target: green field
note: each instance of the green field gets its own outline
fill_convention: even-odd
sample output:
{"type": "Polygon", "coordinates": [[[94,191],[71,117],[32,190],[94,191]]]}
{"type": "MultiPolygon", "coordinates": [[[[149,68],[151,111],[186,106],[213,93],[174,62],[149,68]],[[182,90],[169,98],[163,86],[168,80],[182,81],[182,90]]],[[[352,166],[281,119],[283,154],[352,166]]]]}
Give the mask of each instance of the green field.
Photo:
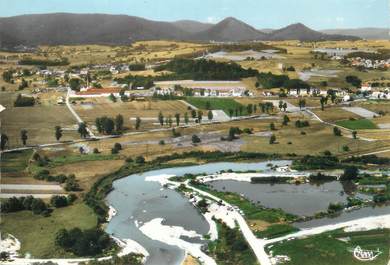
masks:
{"type": "Polygon", "coordinates": [[[256,232],[256,236],[259,238],[269,238],[267,239],[279,237],[295,232],[299,231],[299,229],[292,226],[288,224],[272,224],[274,225],[270,225],[266,230],[256,232]]]}
{"type": "MultiPolygon", "coordinates": [[[[229,111],[230,109],[234,111],[238,109],[242,108],[242,115],[247,115],[247,112],[246,107],[239,103],[233,99],[229,98],[206,98],[192,97],[188,97],[187,96],[186,101],[192,105],[200,109],[205,110],[209,109],[212,110],[222,110],[228,115],[229,115],[229,111]]],[[[208,113],[204,113],[205,116],[208,113]]]]}
{"type": "Polygon", "coordinates": [[[292,260],[283,264],[296,265],[359,265],[357,264],[383,265],[387,264],[389,255],[390,237],[390,230],[374,230],[369,231],[347,233],[340,231],[336,231],[301,239],[297,239],[274,244],[273,248],[268,248],[268,251],[272,250],[274,255],[287,255],[292,260]],[[360,246],[362,249],[371,250],[375,250],[379,249],[382,253],[373,261],[362,262],[354,258],[352,251],[356,246],[360,246]]]}
{"type": "Polygon", "coordinates": [[[65,252],[60,248],[56,247],[54,243],[55,236],[57,231],[62,228],[70,229],[78,226],[81,229],[86,229],[96,227],[97,219],[91,208],[82,203],[78,203],[67,207],[55,209],[48,218],[41,215],[35,215],[30,211],[22,211],[14,213],[2,214],[2,218],[0,228],[3,234],[11,234],[17,238],[21,243],[21,249],[20,253],[23,255],[28,253],[37,258],[69,257],[73,255],[65,252]]]}
{"type": "Polygon", "coordinates": [[[358,120],[345,120],[337,121],[336,124],[343,127],[354,130],[365,129],[377,129],[377,126],[371,121],[367,119],[360,119],[358,120]]]}

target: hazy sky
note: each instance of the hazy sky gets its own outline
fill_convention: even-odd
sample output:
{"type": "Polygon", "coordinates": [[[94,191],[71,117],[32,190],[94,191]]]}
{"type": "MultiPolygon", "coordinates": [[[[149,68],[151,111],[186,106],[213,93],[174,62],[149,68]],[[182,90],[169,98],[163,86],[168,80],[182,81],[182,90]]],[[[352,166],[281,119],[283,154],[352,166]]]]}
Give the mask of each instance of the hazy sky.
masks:
{"type": "Polygon", "coordinates": [[[315,29],[356,27],[390,27],[390,0],[0,0],[0,17],[12,16],[22,14],[59,12],[127,14],[155,20],[172,21],[183,19],[190,19],[205,22],[217,22],[226,17],[233,16],[257,28],[276,28],[285,26],[292,23],[301,22],[315,29]]]}

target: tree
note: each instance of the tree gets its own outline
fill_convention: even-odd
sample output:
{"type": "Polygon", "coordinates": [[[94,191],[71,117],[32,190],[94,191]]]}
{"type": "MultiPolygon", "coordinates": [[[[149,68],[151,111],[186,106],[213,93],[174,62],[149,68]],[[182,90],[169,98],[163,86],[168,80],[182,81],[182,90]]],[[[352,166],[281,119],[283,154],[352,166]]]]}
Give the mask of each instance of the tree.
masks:
{"type": "Polygon", "coordinates": [[[211,110],[209,110],[208,113],[208,119],[210,122],[213,118],[213,114],[211,110]]]}
{"type": "Polygon", "coordinates": [[[201,141],[201,140],[198,136],[194,134],[193,136],[192,134],[192,143],[195,144],[202,142],[201,141]]]}
{"type": "Polygon", "coordinates": [[[14,82],[12,80],[13,75],[13,71],[9,70],[8,71],[4,71],[2,75],[4,81],[8,83],[14,82]]]}
{"type": "Polygon", "coordinates": [[[7,135],[3,133],[0,135],[1,139],[1,150],[4,150],[9,140],[7,135]]]}
{"type": "Polygon", "coordinates": [[[306,102],[305,99],[301,99],[303,98],[299,99],[299,104],[298,102],[300,109],[301,109],[305,107],[306,106],[306,102]]]}
{"type": "Polygon", "coordinates": [[[251,115],[253,112],[253,104],[248,104],[247,107],[247,111],[248,115],[251,115]]]}
{"type": "Polygon", "coordinates": [[[53,195],[50,200],[50,204],[57,208],[64,207],[68,205],[68,200],[66,196],[54,195],[53,195]]]}
{"type": "Polygon", "coordinates": [[[207,101],[205,106],[206,110],[210,110],[211,109],[211,105],[209,101],[207,101]]]}
{"type": "Polygon", "coordinates": [[[283,109],[285,113],[287,109],[287,104],[285,101],[283,104],[283,109]]]}
{"type": "Polygon", "coordinates": [[[109,96],[109,98],[112,102],[116,103],[114,102],[117,102],[117,100],[114,94],[112,92],[109,96]]]}
{"type": "Polygon", "coordinates": [[[280,110],[281,111],[283,107],[283,102],[284,101],[280,100],[278,106],[280,110]]]}
{"type": "Polygon", "coordinates": [[[172,122],[173,124],[172,117],[170,114],[169,116],[166,123],[168,123],[169,127],[172,127],[172,122]]]}
{"type": "Polygon", "coordinates": [[[344,173],[341,175],[340,179],[343,180],[353,180],[357,178],[359,173],[359,169],[355,166],[348,166],[344,169],[344,173]]]}
{"type": "Polygon", "coordinates": [[[58,142],[62,136],[62,128],[59,126],[55,126],[55,137],[58,142]]]}
{"type": "Polygon", "coordinates": [[[351,75],[347,75],[345,79],[347,83],[348,83],[358,88],[359,87],[361,86],[362,80],[356,76],[351,75]]]}
{"type": "Polygon", "coordinates": [[[81,84],[81,80],[77,78],[73,78],[69,80],[69,85],[72,90],[76,91],[80,91],[81,84]]]}
{"type": "Polygon", "coordinates": [[[322,96],[321,95],[320,102],[321,106],[321,110],[324,111],[324,107],[326,100],[326,98],[322,96]]]}
{"type": "Polygon", "coordinates": [[[135,128],[137,131],[140,127],[141,123],[141,118],[140,117],[136,117],[135,128]]]}
{"type": "Polygon", "coordinates": [[[273,134],[272,134],[269,141],[270,144],[274,144],[276,141],[276,136],[273,134]]]}
{"type": "Polygon", "coordinates": [[[283,123],[282,124],[286,126],[287,124],[288,126],[288,123],[290,120],[288,116],[286,115],[284,115],[283,119],[283,123]]]}
{"type": "Polygon", "coordinates": [[[353,139],[357,139],[357,131],[352,131],[352,135],[353,139]]]}
{"type": "Polygon", "coordinates": [[[23,89],[28,87],[28,82],[23,78],[22,77],[21,83],[18,87],[18,90],[23,90],[23,89]]]}
{"type": "Polygon", "coordinates": [[[32,201],[31,208],[32,212],[35,214],[40,214],[46,211],[47,211],[47,206],[42,199],[36,199],[36,198],[32,201]]]}
{"type": "Polygon", "coordinates": [[[123,131],[123,127],[124,121],[123,116],[120,114],[118,114],[115,119],[115,124],[116,130],[117,132],[121,132],[123,131]]]}
{"type": "Polygon", "coordinates": [[[138,164],[144,164],[145,162],[145,158],[142,156],[138,156],[135,158],[135,162],[138,164]]]}
{"type": "Polygon", "coordinates": [[[72,175],[69,175],[65,182],[65,187],[64,187],[66,191],[76,191],[80,190],[80,187],[76,179],[74,174],[70,174],[72,175]]]}
{"type": "Polygon", "coordinates": [[[191,110],[191,116],[194,120],[195,119],[197,115],[196,110],[191,110]]]}
{"type": "Polygon", "coordinates": [[[158,120],[161,126],[165,125],[164,124],[164,117],[161,111],[160,111],[158,115],[158,120]]]}
{"type": "Polygon", "coordinates": [[[198,122],[201,123],[202,119],[203,113],[201,110],[198,110],[197,115],[198,122]]]}
{"type": "Polygon", "coordinates": [[[337,136],[342,136],[341,130],[337,127],[334,127],[333,130],[334,135],[337,136]]]}
{"type": "Polygon", "coordinates": [[[179,126],[180,122],[180,114],[178,113],[175,114],[176,126],[179,126]]]}
{"type": "Polygon", "coordinates": [[[0,254],[0,260],[4,262],[8,260],[10,258],[10,254],[9,253],[5,251],[1,251],[0,254]]]}
{"type": "Polygon", "coordinates": [[[239,111],[239,115],[242,116],[243,111],[243,107],[241,104],[238,109],[239,111]]]}
{"type": "Polygon", "coordinates": [[[87,127],[85,122],[81,122],[80,124],[79,122],[78,131],[78,132],[82,138],[86,138],[88,136],[88,132],[87,127]]]}
{"type": "Polygon", "coordinates": [[[275,131],[276,130],[275,125],[274,123],[270,123],[270,129],[271,131],[275,131]]]}
{"type": "Polygon", "coordinates": [[[27,142],[28,137],[27,132],[27,130],[23,129],[22,131],[21,129],[20,135],[23,145],[25,146],[27,142]]]}
{"type": "Polygon", "coordinates": [[[229,109],[229,114],[230,120],[232,118],[234,111],[233,109],[229,109]]]}
{"type": "Polygon", "coordinates": [[[189,113],[185,112],[184,117],[184,121],[186,125],[189,123],[189,119],[188,114],[189,113]]]}

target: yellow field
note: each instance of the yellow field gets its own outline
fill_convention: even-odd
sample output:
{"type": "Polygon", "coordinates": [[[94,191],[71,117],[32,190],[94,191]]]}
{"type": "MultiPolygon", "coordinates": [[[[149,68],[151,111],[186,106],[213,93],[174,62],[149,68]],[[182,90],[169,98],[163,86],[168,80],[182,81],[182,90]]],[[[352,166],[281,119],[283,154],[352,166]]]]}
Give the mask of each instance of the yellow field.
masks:
{"type": "Polygon", "coordinates": [[[130,128],[128,129],[134,128],[136,117],[145,118],[141,123],[141,129],[152,128],[161,125],[153,125],[153,123],[158,123],[157,118],[160,111],[162,112],[165,118],[171,115],[174,123],[175,119],[174,115],[177,113],[181,114],[181,119],[183,122],[184,113],[188,111],[186,105],[179,101],[158,101],[154,100],[138,101],[122,102],[119,100],[115,103],[106,98],[94,98],[83,100],[84,104],[77,103],[74,107],[76,111],[84,121],[85,120],[89,125],[94,125],[97,117],[107,116],[108,117],[114,118],[119,114],[123,115],[124,119],[124,126],[130,128]]]}
{"type": "Polygon", "coordinates": [[[28,137],[27,144],[35,144],[56,142],[54,131],[55,126],[60,126],[65,129],[66,127],[73,130],[63,130],[63,136],[60,141],[72,140],[80,138],[78,134],[75,130],[77,122],[76,121],[69,111],[66,106],[48,105],[38,105],[31,107],[13,107],[13,98],[17,96],[4,92],[0,94],[2,96],[0,103],[6,106],[6,110],[0,113],[2,132],[8,136],[9,140],[9,147],[16,147],[21,146],[20,133],[21,129],[26,129],[28,132],[28,137]]]}
{"type": "MultiPolygon", "coordinates": [[[[294,153],[300,155],[313,154],[319,154],[327,150],[328,150],[335,154],[344,154],[358,152],[370,151],[383,146],[384,142],[370,142],[343,137],[338,137],[333,135],[332,128],[318,123],[311,122],[311,126],[307,128],[302,128],[300,129],[293,127],[292,123],[288,126],[281,127],[277,125],[278,130],[273,132],[275,135],[277,140],[277,144],[269,144],[269,137],[257,136],[248,136],[244,137],[245,143],[241,149],[242,151],[255,152],[278,153],[283,154],[294,153]],[[345,153],[342,149],[344,145],[349,146],[350,151],[345,153]],[[305,131],[307,135],[301,135],[301,131],[305,131]]],[[[389,146],[390,142],[386,144],[389,146]]]]}
{"type": "Polygon", "coordinates": [[[326,109],[323,111],[319,109],[317,110],[312,111],[317,115],[323,120],[329,122],[333,122],[341,120],[343,120],[351,118],[357,119],[361,118],[360,116],[351,112],[341,109],[343,108],[337,107],[332,107],[328,108],[324,108],[326,109]]]}

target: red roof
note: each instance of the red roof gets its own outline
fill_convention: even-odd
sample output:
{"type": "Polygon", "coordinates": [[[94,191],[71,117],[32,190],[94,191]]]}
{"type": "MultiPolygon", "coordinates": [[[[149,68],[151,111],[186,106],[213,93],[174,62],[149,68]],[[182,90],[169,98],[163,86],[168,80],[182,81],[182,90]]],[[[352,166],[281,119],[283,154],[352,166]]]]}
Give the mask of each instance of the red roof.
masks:
{"type": "Polygon", "coordinates": [[[75,94],[80,95],[92,95],[105,94],[118,93],[122,90],[119,88],[91,88],[85,91],[78,92],[75,94]]]}

